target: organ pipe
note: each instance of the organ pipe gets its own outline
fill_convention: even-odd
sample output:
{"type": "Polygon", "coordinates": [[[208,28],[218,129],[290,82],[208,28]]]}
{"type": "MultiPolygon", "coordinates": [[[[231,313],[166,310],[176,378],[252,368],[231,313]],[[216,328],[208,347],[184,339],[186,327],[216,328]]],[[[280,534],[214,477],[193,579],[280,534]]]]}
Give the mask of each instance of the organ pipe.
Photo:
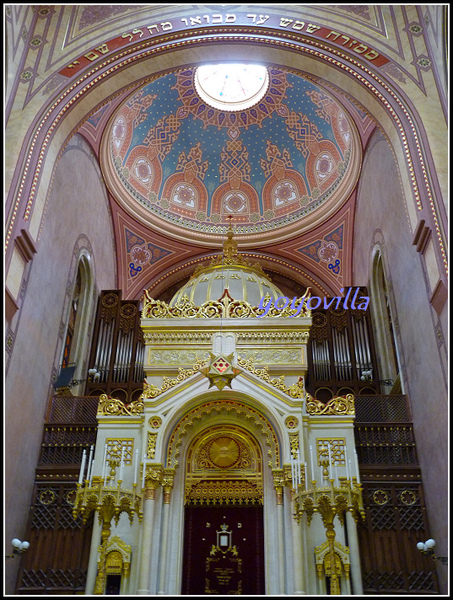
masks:
{"type": "Polygon", "coordinates": [[[330,387],[333,394],[347,386],[356,394],[366,387],[366,393],[380,393],[378,368],[374,350],[373,333],[370,327],[369,314],[363,311],[350,309],[339,311],[332,307],[328,309],[318,309],[312,313],[313,323],[309,343],[309,370],[307,380],[307,390],[314,395],[318,387],[330,387]],[[362,372],[372,370],[373,380],[361,381],[362,372]]]}

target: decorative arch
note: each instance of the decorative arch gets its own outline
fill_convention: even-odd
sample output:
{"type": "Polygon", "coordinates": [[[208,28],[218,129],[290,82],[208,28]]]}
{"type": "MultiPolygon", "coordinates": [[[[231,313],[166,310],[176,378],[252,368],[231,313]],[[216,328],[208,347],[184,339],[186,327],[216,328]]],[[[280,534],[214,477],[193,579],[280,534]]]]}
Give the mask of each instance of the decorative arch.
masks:
{"type": "Polygon", "coordinates": [[[246,429],[230,423],[213,426],[208,426],[193,439],[188,449],[186,458],[185,481],[185,492],[184,496],[185,504],[198,505],[235,504],[243,505],[256,504],[263,504],[263,467],[262,454],[259,444],[251,433],[246,429]]]}
{"type": "MultiPolygon", "coordinates": [[[[275,429],[266,416],[256,409],[236,398],[226,398],[210,400],[196,406],[179,419],[169,434],[165,455],[166,468],[173,468],[179,465],[182,446],[185,438],[191,434],[197,426],[214,416],[219,423],[228,424],[241,424],[243,429],[261,441],[263,452],[263,464],[275,469],[281,467],[281,452],[280,443],[275,429]]],[[[217,424],[211,420],[210,425],[213,426],[217,424]]]]}

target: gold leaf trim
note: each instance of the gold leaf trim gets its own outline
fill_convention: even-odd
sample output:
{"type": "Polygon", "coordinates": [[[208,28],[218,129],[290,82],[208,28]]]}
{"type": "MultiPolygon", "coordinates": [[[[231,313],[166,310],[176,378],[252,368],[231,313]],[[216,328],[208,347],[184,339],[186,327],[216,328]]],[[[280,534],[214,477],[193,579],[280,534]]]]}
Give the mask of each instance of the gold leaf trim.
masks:
{"type": "Polygon", "coordinates": [[[306,409],[308,414],[313,415],[355,415],[354,394],[348,394],[343,397],[335,397],[325,404],[307,394],[306,409]]]}
{"type": "Polygon", "coordinates": [[[140,399],[129,404],[125,405],[121,400],[111,397],[106,394],[102,394],[100,397],[97,411],[97,415],[112,416],[122,416],[126,415],[133,416],[143,414],[144,408],[143,402],[140,399]]]}
{"type": "Polygon", "coordinates": [[[251,360],[246,360],[238,356],[238,364],[245,369],[263,380],[273,386],[287,394],[293,398],[303,398],[305,393],[304,388],[304,382],[302,377],[299,378],[298,382],[288,387],[285,383],[283,375],[278,378],[271,378],[268,372],[268,367],[259,368],[255,368],[252,364],[251,360]]]}
{"type": "MultiPolygon", "coordinates": [[[[149,319],[204,318],[210,319],[215,318],[235,318],[266,317],[281,318],[294,317],[299,318],[311,316],[311,310],[307,308],[305,302],[310,296],[309,290],[301,297],[297,299],[296,308],[292,308],[288,305],[282,311],[272,306],[264,316],[265,308],[254,307],[247,302],[233,299],[226,292],[220,300],[206,302],[197,306],[189,300],[188,296],[184,295],[176,305],[171,307],[165,302],[151,298],[145,289],[142,318],[149,319]],[[302,308],[298,314],[300,303],[304,303],[302,308]]],[[[267,307],[267,302],[273,302],[269,294],[266,293],[264,306],[267,307]]]]}

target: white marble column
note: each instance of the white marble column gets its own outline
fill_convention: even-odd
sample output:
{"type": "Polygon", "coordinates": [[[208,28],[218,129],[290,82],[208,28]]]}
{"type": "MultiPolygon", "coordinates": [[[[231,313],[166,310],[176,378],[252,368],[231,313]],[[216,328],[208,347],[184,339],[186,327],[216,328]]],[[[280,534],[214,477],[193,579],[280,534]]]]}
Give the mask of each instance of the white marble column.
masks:
{"type": "MultiPolygon", "coordinates": [[[[295,595],[300,595],[305,594],[304,587],[304,580],[305,568],[303,554],[302,519],[302,515],[298,523],[293,516],[292,524],[292,535],[293,557],[294,592],[295,595]]],[[[294,503],[291,498],[292,516],[297,511],[294,503]]],[[[290,494],[292,495],[292,490],[290,490],[290,494]]]]}
{"type": "Polygon", "coordinates": [[[152,543],[153,527],[155,503],[155,488],[147,488],[144,492],[142,528],[142,538],[138,584],[137,595],[149,595],[150,579],[151,544],[152,543]]]}
{"type": "Polygon", "coordinates": [[[283,470],[273,470],[274,486],[276,491],[277,501],[276,513],[277,515],[277,533],[278,539],[276,539],[278,567],[279,582],[278,584],[279,594],[285,594],[286,583],[285,570],[284,527],[283,497],[284,483],[284,477],[283,470]]]}
{"type": "Polygon", "coordinates": [[[350,551],[350,565],[352,586],[354,595],[363,595],[363,589],[360,559],[360,552],[357,531],[357,526],[353,516],[348,510],[346,513],[346,523],[348,539],[348,543],[350,551]]]}
{"type": "Polygon", "coordinates": [[[160,555],[158,589],[157,594],[162,595],[166,594],[167,555],[167,545],[169,525],[170,501],[171,495],[171,491],[173,484],[173,473],[166,471],[164,477],[166,480],[163,484],[164,493],[163,502],[161,528],[162,526],[161,536],[160,555]]]}
{"type": "Polygon", "coordinates": [[[101,543],[101,526],[95,513],[91,540],[89,560],[85,590],[85,595],[93,595],[97,572],[98,550],[101,543]]]}

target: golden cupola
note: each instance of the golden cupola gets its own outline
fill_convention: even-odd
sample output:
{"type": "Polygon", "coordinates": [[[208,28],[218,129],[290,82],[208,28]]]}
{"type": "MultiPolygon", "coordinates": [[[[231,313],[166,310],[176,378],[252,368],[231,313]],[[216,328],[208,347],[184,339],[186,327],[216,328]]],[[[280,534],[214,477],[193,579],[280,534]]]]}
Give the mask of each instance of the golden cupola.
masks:
{"type": "Polygon", "coordinates": [[[232,299],[246,302],[252,306],[258,306],[262,297],[269,295],[273,301],[284,294],[273,284],[258,263],[251,264],[243,256],[238,253],[237,244],[233,238],[233,231],[230,225],[223,247],[223,254],[216,257],[207,264],[198,266],[190,279],[173,297],[169,304],[171,308],[181,302],[184,296],[188,297],[189,302],[196,306],[200,306],[206,302],[219,300],[224,294],[225,290],[232,299]]]}

